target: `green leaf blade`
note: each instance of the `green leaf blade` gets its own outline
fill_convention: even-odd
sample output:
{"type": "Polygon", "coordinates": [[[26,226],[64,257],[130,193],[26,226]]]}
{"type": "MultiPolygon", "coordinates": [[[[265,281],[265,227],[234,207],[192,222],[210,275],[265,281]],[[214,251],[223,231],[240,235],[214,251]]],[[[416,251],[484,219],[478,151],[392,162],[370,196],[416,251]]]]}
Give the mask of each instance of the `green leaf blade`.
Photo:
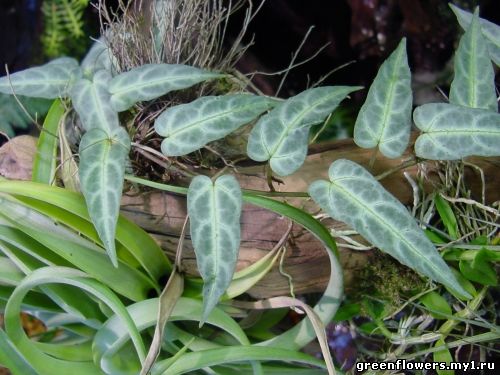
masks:
{"type": "MultiPolygon", "coordinates": [[[[491,59],[498,66],[500,66],[500,27],[497,25],[485,19],[479,18],[481,27],[481,30],[487,41],[489,54],[491,59]]],[[[473,14],[469,12],[463,10],[459,8],[452,4],[449,4],[450,7],[455,14],[460,25],[466,31],[473,18],[473,14]]]]}
{"type": "Polygon", "coordinates": [[[247,148],[248,157],[256,161],[265,161],[270,160],[270,164],[273,171],[282,176],[290,175],[298,169],[304,162],[307,152],[309,130],[312,126],[321,122],[331,113],[348,94],[362,87],[336,86],[326,86],[307,90],[291,98],[280,104],[269,113],[261,118],[251,132],[247,148]]]}
{"type": "Polygon", "coordinates": [[[357,145],[364,148],[373,148],[378,146],[382,154],[390,158],[396,158],[402,155],[408,144],[410,135],[411,123],[412,96],[411,85],[411,76],[406,49],[406,39],[403,38],[397,48],[381,66],[373,83],[370,88],[365,102],[359,112],[354,129],[354,140],[357,145]]]}
{"type": "Polygon", "coordinates": [[[91,80],[84,78],[78,80],[70,92],[72,100],[73,106],[78,114],[85,130],[88,131],[95,128],[105,129],[108,133],[119,127],[119,122],[118,113],[111,107],[110,103],[111,97],[108,91],[108,86],[111,79],[111,74],[106,71],[102,70],[97,72],[91,80]]]}
{"type": "Polygon", "coordinates": [[[81,73],[78,63],[74,58],[60,58],[41,66],[28,69],[5,76],[0,78],[0,92],[6,94],[16,94],[39,98],[54,99],[61,97],[67,97],[72,81],[79,77],[81,73]]]}
{"type": "Polygon", "coordinates": [[[340,159],[331,164],[329,171],[330,182],[319,180],[310,185],[309,192],[314,201],[334,219],[345,222],[356,230],[367,240],[405,265],[447,286],[465,296],[470,296],[460,285],[445,262],[440,256],[434,246],[419,227],[403,205],[380,185],[370,173],[355,163],[344,159],[340,159]]]}
{"type": "Polygon", "coordinates": [[[230,284],[236,265],[240,241],[240,220],[242,201],[242,194],[238,183],[234,177],[229,175],[225,175],[218,178],[214,184],[207,176],[196,176],[190,184],[187,197],[191,236],[196,255],[199,272],[204,280],[203,293],[204,308],[202,322],[204,322],[230,284]]]}
{"type": "Polygon", "coordinates": [[[497,112],[498,107],[495,88],[495,77],[493,68],[488,51],[487,43],[482,34],[479,22],[478,10],[476,10],[473,18],[466,31],[462,37],[456,52],[454,63],[454,68],[455,76],[451,85],[449,99],[452,104],[460,105],[473,108],[480,108],[490,110],[497,112]]]}
{"type": "Polygon", "coordinates": [[[208,143],[224,137],[241,126],[250,122],[262,113],[272,107],[277,102],[270,98],[246,94],[234,94],[230,95],[202,97],[190,103],[172,107],[163,112],[155,121],[155,129],[157,133],[165,137],[161,147],[163,154],[170,156],[179,156],[187,154],[199,149],[208,143]]]}
{"type": "Polygon", "coordinates": [[[85,198],[90,216],[113,264],[117,267],[117,261],[115,243],[116,224],[118,219],[126,159],[130,148],[130,139],[127,133],[123,128],[119,127],[110,135],[100,129],[93,129],[84,134],[80,144],[80,167],[79,172],[82,191],[85,198]]]}
{"type": "Polygon", "coordinates": [[[415,151],[418,157],[434,160],[456,160],[472,155],[488,157],[500,155],[500,115],[494,112],[481,109],[468,108],[444,103],[429,103],[416,108],[413,114],[414,123],[422,132],[415,144],[415,151]]]}
{"type": "Polygon", "coordinates": [[[112,79],[109,86],[109,90],[111,94],[111,104],[118,112],[126,110],[139,101],[144,101],[154,99],[171,91],[187,88],[203,81],[216,78],[220,78],[225,75],[199,69],[191,66],[172,64],[146,64],[124,73],[119,74],[112,79]]]}

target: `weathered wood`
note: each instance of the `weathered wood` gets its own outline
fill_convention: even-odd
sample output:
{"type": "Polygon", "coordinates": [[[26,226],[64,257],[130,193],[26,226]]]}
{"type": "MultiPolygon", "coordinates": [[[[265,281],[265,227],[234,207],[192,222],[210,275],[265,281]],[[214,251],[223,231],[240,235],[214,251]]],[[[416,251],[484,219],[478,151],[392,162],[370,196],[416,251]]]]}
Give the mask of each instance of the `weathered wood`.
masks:
{"type": "MultiPolygon", "coordinates": [[[[122,200],[122,213],[151,234],[159,243],[172,260],[186,213],[185,197],[158,191],[149,191],[133,195],[125,194],[122,200]]],[[[330,275],[328,256],[320,242],[298,225],[294,225],[293,230],[286,244],[287,250],[282,269],[292,277],[295,293],[322,292],[330,275]]],[[[242,217],[242,241],[238,265],[240,269],[254,262],[271,250],[287,230],[288,221],[276,214],[251,205],[245,205],[242,217]]],[[[276,189],[282,191],[306,191],[310,183],[319,178],[326,178],[329,165],[335,160],[342,158],[349,159],[367,167],[372,156],[372,150],[359,149],[351,140],[343,140],[327,144],[314,146],[303,167],[293,175],[282,179],[284,184],[275,184],[276,189]]],[[[4,166],[0,172],[5,176],[11,178],[20,178],[16,174],[19,169],[23,170],[24,176],[29,175],[35,143],[32,139],[21,143],[15,137],[12,141],[18,143],[4,145],[0,150],[0,166],[4,166]]],[[[289,294],[290,288],[288,278],[281,274],[277,264],[250,292],[253,296],[262,298],[289,294]]],[[[486,197],[489,202],[500,200],[500,176],[499,172],[500,158],[471,158],[470,161],[483,169],[486,181],[486,197]]],[[[405,204],[411,205],[413,195],[411,187],[403,175],[403,171],[415,176],[417,169],[415,165],[385,177],[381,182],[392,194],[405,204]]],[[[344,269],[345,283],[348,289],[352,284],[353,277],[366,263],[370,256],[370,252],[358,252],[341,249],[341,259],[344,269]]],[[[238,168],[236,175],[243,187],[249,189],[268,190],[263,166],[248,166],[238,168]]],[[[379,156],[372,171],[375,175],[396,167],[409,155],[404,155],[399,159],[390,160],[379,156]]],[[[196,275],[196,264],[189,237],[185,242],[183,264],[189,275],[196,275]]],[[[301,198],[288,198],[287,202],[316,214],[319,210],[312,201],[301,198]]],[[[476,197],[480,197],[480,180],[476,171],[471,168],[466,178],[476,197]]],[[[344,224],[328,219],[324,222],[329,228],[346,229],[344,224]]],[[[425,164],[432,178],[434,163],[430,162],[425,164]]]]}

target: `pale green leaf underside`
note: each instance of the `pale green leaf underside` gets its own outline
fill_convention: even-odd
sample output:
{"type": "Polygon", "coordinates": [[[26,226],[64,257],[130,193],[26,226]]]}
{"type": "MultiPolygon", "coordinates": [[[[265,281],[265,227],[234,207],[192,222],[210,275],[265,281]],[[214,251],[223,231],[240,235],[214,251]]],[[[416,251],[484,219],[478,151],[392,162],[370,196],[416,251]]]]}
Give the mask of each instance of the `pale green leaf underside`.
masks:
{"type": "Polygon", "coordinates": [[[118,75],[112,79],[109,86],[109,90],[111,94],[111,105],[118,111],[123,111],[140,101],[144,101],[154,99],[174,90],[184,89],[206,80],[223,77],[224,75],[218,73],[207,71],[190,66],[174,64],[147,64],[118,75]]]}
{"type": "Polygon", "coordinates": [[[116,59],[113,55],[110,48],[107,46],[105,38],[102,37],[95,41],[86,55],[83,59],[81,63],[81,67],[85,74],[91,75],[96,72],[100,70],[105,70],[109,72],[113,73],[114,69],[114,65],[116,65],[116,59]]]}
{"type": "MultiPolygon", "coordinates": [[[[487,40],[490,57],[497,66],[500,66],[500,27],[497,25],[487,20],[480,18],[480,22],[483,35],[485,36],[487,40]]],[[[472,13],[463,10],[459,8],[452,4],[449,4],[451,8],[455,14],[459,23],[464,30],[468,28],[473,16],[472,13]]]]}
{"type": "Polygon", "coordinates": [[[207,176],[198,176],[193,179],[189,187],[187,197],[188,212],[190,219],[190,231],[199,271],[204,281],[203,292],[203,298],[204,308],[202,321],[205,321],[212,310],[216,305],[230,283],[236,266],[240,242],[240,220],[242,201],[242,195],[240,187],[236,179],[230,175],[225,175],[218,178],[214,184],[207,176]]]}
{"type": "Polygon", "coordinates": [[[59,58],[41,66],[27,69],[19,72],[14,73],[9,76],[0,77],[0,92],[7,94],[15,94],[48,99],[63,98],[68,95],[68,91],[73,81],[82,74],[77,61],[72,58],[59,58]]]}
{"type": "Polygon", "coordinates": [[[488,51],[487,43],[481,32],[477,10],[472,21],[466,31],[461,38],[459,45],[456,51],[454,62],[454,78],[450,88],[450,92],[449,99],[450,103],[473,108],[479,108],[488,109],[496,112],[498,108],[495,87],[494,72],[488,51]]]}
{"type": "Polygon", "coordinates": [[[422,132],[415,144],[415,151],[418,157],[435,160],[455,160],[474,155],[487,157],[500,155],[500,114],[490,111],[465,107],[442,103],[430,103],[416,108],[413,115],[414,122],[422,132]]]}
{"type": "Polygon", "coordinates": [[[406,40],[404,37],[398,47],[381,66],[373,83],[370,88],[365,102],[359,112],[354,129],[354,140],[357,145],[364,148],[373,148],[378,146],[382,154],[390,158],[395,158],[401,156],[405,150],[409,141],[411,125],[412,96],[411,85],[411,75],[406,50],[406,40]]]}
{"type": "Polygon", "coordinates": [[[115,233],[118,216],[123,185],[123,179],[126,160],[130,147],[130,139],[127,133],[122,127],[114,129],[110,136],[105,130],[95,128],[85,133],[81,141],[79,149],[80,155],[80,165],[79,172],[82,190],[90,216],[100,238],[112,262],[116,267],[117,263],[115,244],[115,233]]]}
{"type": "Polygon", "coordinates": [[[450,270],[433,245],[416,223],[414,219],[403,205],[380,185],[370,173],[352,161],[341,159],[331,164],[329,171],[330,182],[320,180],[313,183],[309,188],[309,193],[315,202],[333,218],[346,223],[356,230],[367,240],[405,265],[430,278],[447,286],[461,295],[468,296],[467,292],[461,287],[450,270]]]}
{"type": "Polygon", "coordinates": [[[208,143],[224,137],[243,125],[250,122],[277,103],[277,101],[270,98],[246,94],[235,94],[231,95],[202,97],[190,103],[171,107],[162,113],[155,122],[155,129],[157,133],[165,137],[161,146],[162,152],[169,156],[181,156],[199,149],[208,143]]]}
{"type": "Polygon", "coordinates": [[[294,173],[303,163],[307,153],[309,131],[312,126],[321,122],[329,115],[348,94],[362,87],[334,86],[327,86],[307,90],[289,99],[275,107],[271,112],[260,119],[250,134],[247,151],[249,157],[257,161],[265,161],[270,160],[270,165],[273,171],[279,175],[284,176],[294,173]]]}
{"type": "Polygon", "coordinates": [[[110,100],[110,95],[108,91],[108,87],[111,75],[108,71],[100,70],[94,76],[91,80],[84,78],[79,79],[74,85],[70,93],[71,95],[73,106],[80,118],[84,129],[88,131],[95,128],[104,129],[109,133],[113,130],[119,127],[119,122],[118,113],[111,107],[110,100]]]}

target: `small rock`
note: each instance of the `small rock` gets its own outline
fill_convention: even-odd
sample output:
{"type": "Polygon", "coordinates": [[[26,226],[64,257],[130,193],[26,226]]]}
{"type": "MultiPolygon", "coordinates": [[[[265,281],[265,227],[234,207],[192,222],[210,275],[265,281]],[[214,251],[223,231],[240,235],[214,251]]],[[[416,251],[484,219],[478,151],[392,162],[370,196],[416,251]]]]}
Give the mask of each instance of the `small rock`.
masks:
{"type": "Polygon", "coordinates": [[[37,138],[27,135],[21,135],[13,138],[1,147],[0,148],[0,175],[9,179],[22,180],[31,180],[32,170],[34,157],[36,152],[37,138]]]}

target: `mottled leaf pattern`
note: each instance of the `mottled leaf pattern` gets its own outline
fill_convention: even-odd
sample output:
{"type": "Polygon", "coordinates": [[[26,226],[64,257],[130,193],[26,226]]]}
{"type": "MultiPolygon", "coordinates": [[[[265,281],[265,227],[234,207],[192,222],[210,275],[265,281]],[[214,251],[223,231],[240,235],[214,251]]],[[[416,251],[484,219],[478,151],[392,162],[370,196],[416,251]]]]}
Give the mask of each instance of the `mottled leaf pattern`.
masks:
{"type": "Polygon", "coordinates": [[[362,87],[332,86],[326,86],[307,90],[291,98],[280,104],[269,113],[261,118],[253,129],[250,135],[247,150],[248,156],[257,161],[265,161],[270,160],[270,165],[273,171],[282,176],[293,174],[303,163],[307,154],[308,138],[311,126],[322,122],[338,105],[348,94],[362,87]]]}
{"type": "Polygon", "coordinates": [[[435,160],[457,160],[471,155],[482,156],[500,156],[500,114],[490,111],[465,107],[442,103],[430,103],[416,108],[413,115],[414,122],[422,132],[415,144],[415,151],[418,157],[435,160]]]}
{"type": "Polygon", "coordinates": [[[118,111],[123,111],[140,101],[144,101],[154,99],[171,91],[187,88],[197,83],[210,79],[222,77],[225,75],[199,69],[191,66],[172,64],[147,64],[118,75],[112,79],[109,86],[109,90],[111,94],[111,105],[118,111]]]}
{"type": "Polygon", "coordinates": [[[117,267],[117,260],[115,246],[115,230],[119,212],[123,183],[124,170],[130,146],[130,139],[124,128],[118,127],[110,133],[102,129],[96,128],[87,131],[82,138],[79,148],[80,158],[80,165],[79,172],[81,188],[85,198],[90,216],[113,264],[117,267]]]}
{"type": "Polygon", "coordinates": [[[469,296],[467,292],[462,288],[447,265],[441,257],[434,246],[418,226],[413,218],[402,204],[382,187],[368,171],[352,161],[341,159],[331,164],[329,171],[330,182],[320,180],[313,183],[309,188],[309,193],[315,202],[333,218],[345,222],[357,231],[367,240],[405,265],[428,277],[445,285],[459,294],[465,296],[469,296]]]}
{"type": "Polygon", "coordinates": [[[488,51],[486,41],[481,32],[479,21],[478,11],[476,10],[473,19],[466,31],[461,38],[459,45],[456,51],[454,62],[454,78],[450,88],[450,92],[449,99],[450,103],[473,108],[479,108],[488,109],[496,112],[498,108],[495,87],[494,72],[488,51]]]}
{"type": "MultiPolygon", "coordinates": [[[[490,57],[497,66],[500,66],[500,26],[497,25],[487,20],[480,18],[481,29],[484,36],[486,37],[488,46],[490,57]]],[[[473,17],[472,13],[465,11],[459,8],[452,4],[449,5],[455,14],[460,25],[464,30],[468,29],[473,17]]]]}
{"type": "Polygon", "coordinates": [[[92,80],[84,78],[79,79],[74,85],[70,93],[71,95],[73,106],[79,116],[85,130],[88,131],[95,128],[104,129],[109,133],[113,130],[119,127],[119,122],[118,113],[111,107],[110,100],[110,95],[108,91],[108,87],[111,76],[110,72],[104,70],[100,70],[93,76],[92,80]]]}
{"type": "Polygon", "coordinates": [[[406,50],[406,40],[404,37],[397,48],[381,66],[374,81],[369,90],[366,101],[360,110],[354,127],[354,140],[357,145],[364,148],[373,148],[378,146],[381,153],[387,157],[394,158],[401,156],[405,150],[409,141],[411,126],[412,94],[411,87],[411,77],[406,50]]]}
{"type": "Polygon", "coordinates": [[[248,123],[278,102],[270,98],[246,94],[235,94],[222,96],[209,96],[200,98],[190,103],[171,107],[162,113],[155,122],[155,129],[157,133],[165,137],[161,146],[162,152],[169,156],[181,156],[197,150],[210,142],[224,137],[241,126],[248,123]]]}
{"type": "Polygon", "coordinates": [[[198,269],[204,281],[203,292],[203,315],[202,322],[204,322],[230,284],[235,268],[238,255],[240,240],[240,220],[242,201],[242,195],[240,187],[236,179],[230,175],[225,175],[218,178],[214,184],[207,176],[198,176],[193,179],[189,187],[187,196],[188,212],[190,219],[190,229],[191,237],[196,254],[198,269]]]}
{"type": "Polygon", "coordinates": [[[27,69],[19,72],[14,73],[9,76],[0,77],[0,93],[12,94],[12,90],[16,94],[32,97],[52,99],[68,96],[68,90],[75,79],[81,75],[81,70],[76,60],[72,58],[59,58],[41,66],[27,69]]]}
{"type": "Polygon", "coordinates": [[[81,62],[81,67],[85,74],[90,76],[96,72],[100,70],[106,70],[109,72],[114,73],[114,65],[116,65],[116,59],[113,55],[111,50],[106,44],[105,38],[101,37],[93,44],[88,52],[81,62]]]}

